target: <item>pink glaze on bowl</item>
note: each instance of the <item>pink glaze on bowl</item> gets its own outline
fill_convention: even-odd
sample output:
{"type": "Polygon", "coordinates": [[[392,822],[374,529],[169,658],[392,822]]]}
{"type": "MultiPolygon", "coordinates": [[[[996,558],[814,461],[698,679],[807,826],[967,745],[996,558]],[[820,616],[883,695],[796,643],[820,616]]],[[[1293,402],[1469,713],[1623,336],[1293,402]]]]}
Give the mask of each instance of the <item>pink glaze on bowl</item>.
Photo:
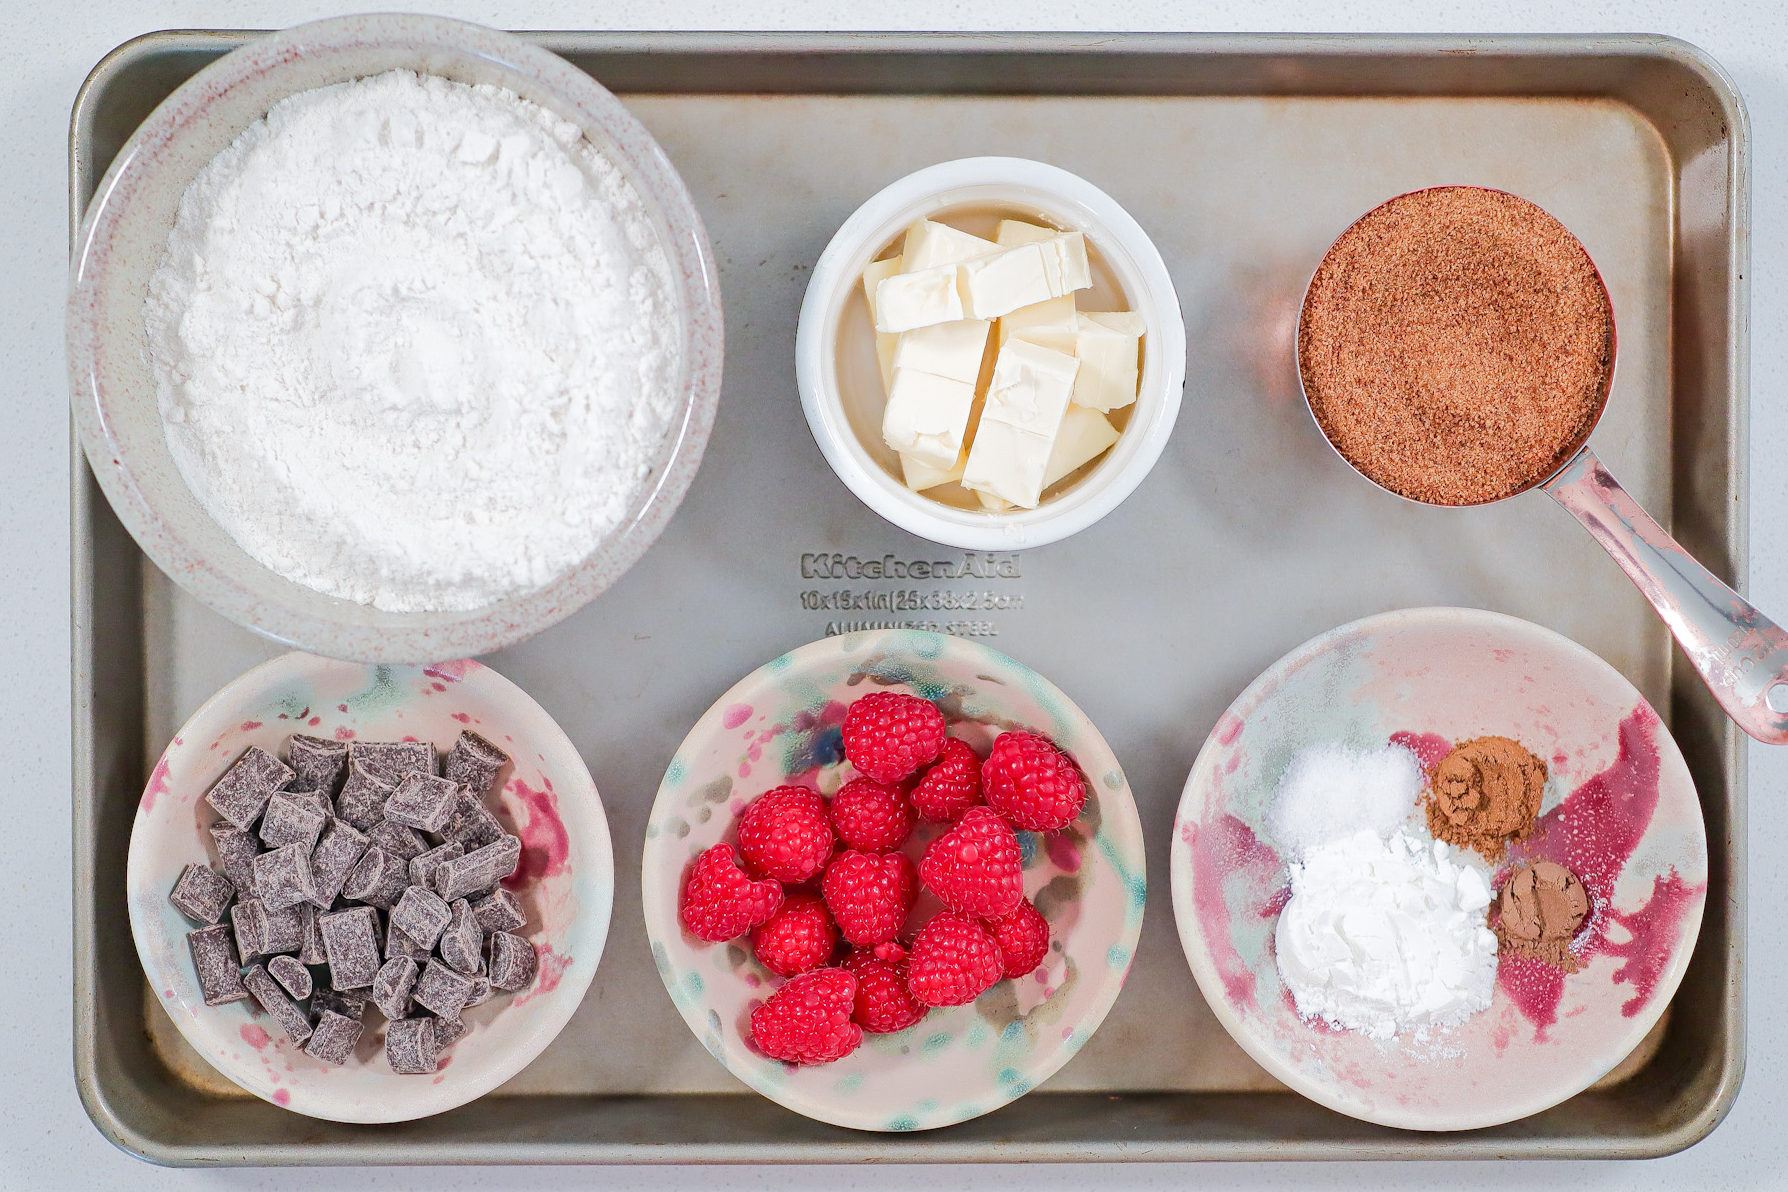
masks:
{"type": "Polygon", "coordinates": [[[449,1110],[481,1096],[516,1074],[551,1043],[580,1003],[602,957],[613,901],[613,852],[601,799],[576,748],[543,709],[506,678],[470,659],[423,668],[362,665],[291,652],[249,671],[212,696],[179,731],[152,769],[138,807],[127,859],[127,908],[145,975],[185,1040],[225,1077],[262,1099],[309,1116],[354,1123],[401,1122],[449,1110]],[[214,1007],[203,1005],[184,935],[196,926],[169,904],[168,893],[186,863],[216,864],[205,829],[219,818],[202,798],[219,775],[251,744],[284,758],[284,742],[294,733],[368,740],[427,740],[443,751],[468,727],[511,754],[488,805],[524,845],[520,865],[503,884],[519,897],[529,922],[520,930],[538,949],[539,969],[533,985],[464,1012],[471,1030],[445,1053],[435,1077],[394,1075],[383,1058],[383,1017],[371,1006],[355,1057],[338,1069],[302,1054],[250,1000],[214,1007]]]}
{"type": "Polygon", "coordinates": [[[1625,1058],[1656,1023],[1679,983],[1698,933],[1709,880],[1705,833],[1698,797],[1680,751],[1653,709],[1624,677],[1593,653],[1549,630],[1499,613],[1433,607],[1391,612],[1342,626],[1296,648],[1255,681],[1219,720],[1190,773],[1176,817],[1169,861],[1176,921],[1188,962],[1209,1004],[1231,1034],[1269,1073],[1325,1106],[1368,1121],[1412,1129],[1457,1130],[1495,1125],[1537,1113],[1585,1089],[1625,1058]],[[1264,825],[1279,775],[1299,749],[1331,740],[1363,747],[1400,742],[1430,766],[1458,740],[1491,734],[1513,737],[1547,761],[1550,771],[1539,829],[1494,866],[1497,886],[1524,859],[1551,858],[1579,875],[1593,896],[1592,914],[1573,946],[1583,966],[1576,974],[1508,955],[1501,956],[1492,1006],[1463,1025],[1418,1044],[1407,1038],[1387,1044],[1300,1018],[1276,970],[1272,934],[1288,893],[1286,867],[1264,825]]]}

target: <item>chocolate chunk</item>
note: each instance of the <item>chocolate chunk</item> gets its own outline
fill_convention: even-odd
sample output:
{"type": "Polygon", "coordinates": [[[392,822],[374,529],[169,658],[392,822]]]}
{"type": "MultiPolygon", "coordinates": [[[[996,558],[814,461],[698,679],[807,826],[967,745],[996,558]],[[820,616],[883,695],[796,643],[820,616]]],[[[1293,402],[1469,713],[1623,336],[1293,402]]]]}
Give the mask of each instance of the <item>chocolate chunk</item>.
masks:
{"type": "Polygon", "coordinates": [[[281,1030],[292,1042],[301,1044],[310,1037],[312,1030],[307,1013],[291,999],[265,968],[257,964],[248,969],[241,980],[262,1009],[275,1019],[281,1030]]]}
{"type": "Polygon", "coordinates": [[[310,998],[314,989],[311,975],[305,964],[295,957],[288,955],[276,955],[266,963],[266,972],[275,979],[291,998],[301,1001],[310,998]]]}
{"type": "Polygon", "coordinates": [[[482,947],[483,933],[467,901],[459,898],[451,906],[452,915],[439,940],[439,951],[442,959],[458,972],[475,976],[482,968],[482,947]]]}
{"type": "Polygon", "coordinates": [[[489,895],[471,902],[472,911],[483,933],[487,935],[499,931],[513,932],[526,924],[526,917],[516,896],[506,889],[498,888],[489,895]]]}
{"type": "Polygon", "coordinates": [[[298,953],[298,960],[305,965],[323,965],[327,958],[317,920],[322,912],[314,905],[307,903],[295,908],[299,913],[301,937],[298,953]]]}
{"type": "Polygon", "coordinates": [[[262,843],[272,850],[296,843],[308,854],[314,847],[328,817],[327,813],[316,808],[312,799],[306,794],[293,795],[287,792],[277,792],[271,796],[262,816],[259,833],[262,843]]]}
{"type": "Polygon", "coordinates": [[[506,835],[500,840],[442,864],[436,871],[436,892],[447,901],[469,896],[492,888],[502,879],[515,871],[521,857],[521,841],[513,836],[506,835]]]}
{"type": "Polygon", "coordinates": [[[499,771],[510,759],[506,753],[482,736],[466,729],[454,743],[447,757],[444,769],[445,777],[469,789],[480,800],[489,795],[499,771]]]}
{"type": "Polygon", "coordinates": [[[416,960],[420,963],[427,960],[431,954],[430,948],[422,946],[397,927],[388,927],[385,943],[384,956],[387,961],[395,957],[406,956],[416,960]]]}
{"type": "Polygon", "coordinates": [[[537,967],[537,956],[534,946],[527,940],[511,933],[498,931],[489,938],[489,978],[494,989],[516,991],[526,987],[534,978],[537,967]]]}
{"type": "Polygon", "coordinates": [[[260,850],[259,840],[253,832],[240,829],[226,823],[220,823],[209,828],[221,867],[234,887],[238,897],[250,898],[255,896],[253,881],[253,860],[260,850]]]}
{"type": "Polygon", "coordinates": [[[287,784],[294,776],[293,771],[259,746],[250,746],[211,788],[204,798],[216,811],[237,828],[247,830],[255,823],[273,793],[287,784]]]}
{"type": "Polygon", "coordinates": [[[434,893],[422,886],[412,885],[405,890],[397,904],[391,909],[389,919],[391,928],[399,930],[423,947],[432,949],[451,918],[451,909],[447,903],[434,893]]]}
{"type": "Polygon", "coordinates": [[[385,819],[431,833],[438,833],[452,817],[461,787],[445,779],[423,774],[411,774],[398,785],[384,806],[385,819]]]}
{"type": "Polygon", "coordinates": [[[393,1072],[401,1074],[433,1074],[437,1069],[440,1053],[435,1034],[434,1019],[427,1017],[397,1019],[387,1024],[385,1047],[387,1060],[393,1072]]]}
{"type": "Polygon", "coordinates": [[[362,1017],[368,1000],[364,993],[339,991],[327,986],[319,986],[314,991],[310,1002],[312,1011],[319,1014],[331,1012],[358,1022],[362,1017]]]}
{"type": "Polygon", "coordinates": [[[370,907],[355,907],[346,910],[320,915],[318,920],[326,951],[332,986],[337,990],[363,989],[370,986],[381,964],[377,933],[378,923],[377,911],[370,907]]]}
{"type": "Polygon", "coordinates": [[[500,822],[471,790],[462,788],[457,796],[453,815],[439,833],[445,841],[461,843],[468,850],[474,850],[499,840],[505,834],[500,822]]]}
{"type": "Polygon", "coordinates": [[[441,1017],[436,1019],[435,1029],[437,1045],[444,1049],[456,1042],[469,1031],[469,1027],[458,1017],[449,1018],[441,1017]]]}
{"type": "Polygon", "coordinates": [[[231,941],[231,928],[222,924],[199,928],[188,933],[186,937],[204,1004],[208,1006],[222,1005],[246,999],[250,994],[242,982],[237,952],[231,941]]]}
{"type": "Polygon", "coordinates": [[[419,970],[417,961],[408,957],[400,956],[386,961],[378,971],[372,984],[370,999],[389,1020],[403,1019],[409,1010],[412,992],[416,984],[419,970]]]}
{"type": "Polygon", "coordinates": [[[395,784],[387,782],[351,759],[346,779],[335,801],[337,816],[363,832],[367,832],[383,818],[383,810],[395,784]]]}
{"type": "Polygon", "coordinates": [[[182,871],[169,896],[170,902],[188,918],[200,924],[217,924],[236,893],[233,884],[206,865],[189,863],[182,871]]]}
{"type": "Polygon", "coordinates": [[[381,819],[366,835],[369,842],[383,849],[388,853],[407,860],[427,852],[430,846],[420,833],[408,826],[381,819]]]}
{"type": "Polygon", "coordinates": [[[310,850],[302,845],[293,843],[259,854],[253,862],[256,894],[270,911],[284,909],[306,901],[316,904],[318,895],[311,864],[310,850]]]}
{"type": "Polygon", "coordinates": [[[395,787],[407,776],[417,773],[432,775],[436,773],[437,763],[433,746],[425,742],[368,742],[356,741],[350,744],[350,761],[360,766],[391,787],[395,787]]]}
{"type": "Polygon", "coordinates": [[[357,1018],[345,1015],[329,1008],[323,1008],[310,1038],[303,1049],[305,1053],[320,1061],[333,1066],[341,1066],[349,1059],[364,1030],[364,1026],[357,1018]]]}
{"type": "Polygon", "coordinates": [[[294,788],[318,791],[331,798],[337,793],[345,776],[349,751],[347,743],[303,734],[295,734],[288,740],[288,761],[295,774],[294,788]]]}
{"type": "Polygon", "coordinates": [[[290,907],[277,909],[266,907],[263,900],[265,950],[266,954],[290,953],[298,951],[302,947],[305,929],[303,915],[305,904],[296,904],[290,907]]]}
{"type": "Polygon", "coordinates": [[[366,848],[340,892],[344,897],[383,909],[388,909],[395,905],[409,884],[406,862],[375,846],[366,848]]]}
{"type": "Polygon", "coordinates": [[[316,893],[315,906],[326,911],[341,893],[356,865],[368,847],[369,837],[344,820],[331,819],[311,855],[311,865],[316,893]]]}
{"type": "Polygon", "coordinates": [[[435,871],[446,861],[463,856],[466,850],[460,842],[450,841],[411,858],[408,864],[408,873],[411,884],[433,888],[435,871]]]}
{"type": "Polygon", "coordinates": [[[490,1000],[494,994],[494,990],[487,975],[475,976],[473,988],[465,1004],[465,1010],[484,1004],[490,1000]]]}
{"type": "Polygon", "coordinates": [[[314,809],[324,816],[326,821],[335,819],[335,812],[332,797],[319,790],[288,790],[283,793],[314,809]]]}
{"type": "Polygon", "coordinates": [[[231,913],[236,945],[244,964],[256,957],[296,951],[302,946],[304,929],[302,913],[296,906],[271,911],[261,899],[247,899],[237,903],[231,913]]]}
{"type": "Polygon", "coordinates": [[[452,1018],[459,1016],[472,992],[475,983],[473,978],[457,972],[439,960],[431,960],[425,966],[416,982],[411,996],[417,1004],[441,1017],[452,1018]]]}

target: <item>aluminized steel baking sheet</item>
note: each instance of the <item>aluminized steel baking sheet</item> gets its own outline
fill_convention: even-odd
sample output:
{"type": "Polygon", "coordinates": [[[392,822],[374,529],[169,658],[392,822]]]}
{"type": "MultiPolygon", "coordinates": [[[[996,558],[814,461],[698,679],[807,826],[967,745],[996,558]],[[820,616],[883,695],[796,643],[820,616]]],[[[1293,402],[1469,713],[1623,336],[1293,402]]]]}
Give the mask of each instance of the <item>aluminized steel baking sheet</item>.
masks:
{"type": "MultiPolygon", "coordinates": [[[[242,1095],[186,1047],[144,984],[122,920],[122,848],[148,759],[210,692],[280,649],[200,607],[140,557],[75,459],[78,1070],[94,1119],[121,1144],[164,1162],[586,1161],[956,1159],[1031,1159],[1645,1154],[1684,1146],[1719,1120],[1742,1070],[1738,902],[1743,780],[1735,738],[1640,597],[1586,536],[1539,494],[1483,510],[1427,510],[1384,496],[1333,458],[1302,407],[1290,354],[1301,287],[1334,234],[1386,196],[1441,182],[1495,185],[1538,201],[1581,237],[1609,282],[1622,351],[1597,449],[1636,497],[1731,578],[1742,579],[1745,189],[1743,112],[1715,66],[1670,40],[954,36],[950,37],[546,34],[539,39],[617,90],[663,144],[701,208],[720,266],[729,335],[721,412],[700,475],[660,543],[612,590],[558,627],[489,659],[557,717],[591,765],[618,844],[614,937],[586,1001],[556,1044],[501,1090],[508,1130],[461,1111],[392,1130],[312,1123],[242,1095]],[[1261,669],[1308,636],[1360,615],[1420,603],[1487,606],[1551,626],[1604,656],[1668,713],[1708,809],[1715,888],[1696,961],[1663,1026],[1599,1089],[1526,1122],[1460,1136],[1408,1135],[1350,1121],[1285,1092],[1234,1045],[1200,998],[1178,946],[1165,877],[1168,832],[1184,775],[1220,711],[1261,669]],[[913,1137],[861,1135],[808,1122],[745,1092],[683,1027],[652,968],[638,908],[638,848],[661,769],[688,726],[733,680],[765,659],[826,633],[887,624],[923,625],[979,638],[1048,674],[1088,711],[1125,763],[1148,834],[1152,891],[1135,970],[1106,1024],[1059,1075],[1016,1105],[967,1125],[913,1137]],[[1020,554],[963,552],[926,543],[883,522],[844,490],[812,443],[793,390],[793,326],[810,267],[838,224],[876,189],[922,164],[985,152],[1037,157],[1079,172],[1114,195],[1154,237],[1179,287],[1190,347],[1185,400],[1174,436],[1150,478],[1109,518],[1066,542],[1020,554]]],[[[171,32],[128,43],[96,68],[73,114],[70,181],[76,212],[122,140],[167,91],[242,35],[171,32]]]]}

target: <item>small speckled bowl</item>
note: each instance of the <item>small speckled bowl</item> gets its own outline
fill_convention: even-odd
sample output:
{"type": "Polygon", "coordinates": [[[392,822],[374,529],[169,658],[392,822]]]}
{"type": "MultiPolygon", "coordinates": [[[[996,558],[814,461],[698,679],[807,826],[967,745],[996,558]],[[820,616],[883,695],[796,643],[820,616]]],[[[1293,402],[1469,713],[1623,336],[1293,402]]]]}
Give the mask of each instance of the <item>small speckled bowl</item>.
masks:
{"type": "Polygon", "coordinates": [[[1271,1074],[1324,1106],[1367,1121],[1411,1129],[1458,1130],[1496,1125],[1538,1113],[1590,1086],[1626,1057],[1653,1027],[1677,988],[1698,934],[1709,880],[1705,830],[1693,782],[1674,741],[1637,689],[1602,659],[1550,630],[1504,615],[1471,609],[1429,608],[1391,612],[1345,625],[1298,647],[1256,680],[1221,718],[1190,772],[1177,815],[1169,861],[1176,921],[1188,962],[1208,1003],[1231,1034],[1271,1074]],[[1550,772],[1539,828],[1495,866],[1497,887],[1516,863],[1530,859],[1556,860],[1582,877],[1595,905],[1574,946],[1583,968],[1569,975],[1541,962],[1501,955],[1492,1005],[1461,1026],[1422,1043],[1386,1043],[1301,1020],[1277,972],[1272,937],[1287,890],[1287,871],[1263,823],[1279,777],[1298,750],[1326,741],[1371,748],[1395,739],[1432,766],[1458,740],[1491,734],[1513,737],[1548,762],[1550,772]]]}
{"type": "Polygon", "coordinates": [[[385,14],[328,19],[263,36],[207,65],[160,105],[128,140],[95,190],[75,257],[66,318],[73,415],[90,466],[121,521],[152,561],[194,597],[232,620],[282,642],[329,656],[388,662],[422,662],[490,653],[558,622],[610,587],[654,542],[679,506],[696,472],[712,425],[719,393],[723,340],[719,285],[706,233],[688,192],[659,145],[610,92],[565,60],[508,33],[435,17],[385,14]],[[576,124],[595,147],[618,166],[641,197],[670,263],[681,345],[680,408],[620,526],[581,563],[545,586],[471,611],[391,612],[321,594],[278,574],[246,554],[193,497],[167,447],[150,367],[142,308],[148,280],[160,262],[183,193],[198,172],[273,105],[299,92],[400,68],[467,83],[500,85],[576,124]]]}
{"type": "MultiPolygon", "coordinates": [[[[1063,1066],[1099,1026],[1123,986],[1136,946],[1144,907],[1145,869],[1140,825],[1127,781],[1108,745],[1080,710],[1053,684],[1010,658],[962,638],[890,629],[824,639],[793,651],[754,671],[719,699],[691,730],[669,765],[648,822],[641,889],[647,930],[658,971],[685,1022],[715,1057],[750,1087],[792,1110],[822,1121],[864,1130],[914,1131],[951,1125],[995,1110],[1029,1091],[1063,1066]],[[1076,759],[1088,777],[1090,797],[1080,818],[1064,832],[1046,837],[1023,832],[1025,889],[1051,925],[1051,951],[1037,975],[1000,982],[973,1004],[933,1011],[902,1033],[865,1035],[862,1047],[838,1063],[809,1067],[786,1065],[757,1053],[748,1037],[748,1014],[781,983],[752,957],[745,940],[711,945],[687,933],[678,920],[679,893],[690,861],[718,841],[736,841],[735,818],[753,796],[788,781],[832,792],[851,771],[843,761],[840,728],[849,701],[881,688],[907,691],[937,702],[958,735],[983,752],[1003,728],[1025,728],[1047,735],[1076,759]]],[[[922,825],[904,851],[915,858],[940,828],[922,825]]],[[[909,927],[923,922],[936,902],[924,894],[909,927]]]]}
{"type": "Polygon", "coordinates": [[[185,724],[153,768],[138,809],[127,860],[127,909],[140,960],[153,990],[187,1042],[225,1077],[262,1099],[309,1116],[356,1123],[404,1121],[439,1113],[474,1100],[519,1072],[555,1038],[580,1003],[601,958],[611,914],[614,884],[612,847],[601,799],[575,747],[543,709],[507,679],[471,660],[420,668],[371,667],[289,652],[244,674],[213,696],[185,724]],[[507,829],[521,838],[524,850],[518,872],[503,883],[521,899],[540,964],[534,985],[464,1012],[470,1031],[449,1049],[433,1077],[393,1074],[384,1061],[382,1017],[372,1008],[355,1057],[339,1069],[303,1055],[250,1000],[210,1008],[203,1004],[184,936],[195,927],[168,902],[168,894],[185,863],[213,863],[205,828],[219,819],[202,797],[232,761],[251,744],[280,755],[291,733],[380,740],[417,739],[446,749],[465,727],[482,734],[511,754],[491,806],[507,829]]]}

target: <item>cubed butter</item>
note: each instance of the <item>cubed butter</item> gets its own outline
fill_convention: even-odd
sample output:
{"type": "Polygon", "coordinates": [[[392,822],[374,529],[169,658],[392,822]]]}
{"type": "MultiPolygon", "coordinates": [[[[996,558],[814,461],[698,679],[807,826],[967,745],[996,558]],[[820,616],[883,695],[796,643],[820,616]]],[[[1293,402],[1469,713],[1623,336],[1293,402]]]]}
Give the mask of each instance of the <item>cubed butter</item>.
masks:
{"type": "Polygon", "coordinates": [[[1018,339],[1070,355],[1075,354],[1078,337],[1078,318],[1073,295],[1066,295],[1014,310],[998,320],[998,344],[1003,346],[1009,339],[1018,339]]]}
{"type": "Polygon", "coordinates": [[[1090,266],[1083,233],[1077,231],[1058,234],[1036,242],[1044,257],[1046,272],[1052,295],[1057,296],[1091,286],[1090,266]]]}
{"type": "Polygon", "coordinates": [[[905,235],[902,252],[903,270],[915,271],[963,261],[998,251],[999,244],[935,221],[920,219],[910,225],[905,235]]]}
{"type": "Polygon", "coordinates": [[[1111,447],[1119,439],[1119,432],[1101,412],[1070,404],[1064,416],[1045,468],[1044,489],[1049,488],[1111,447]]]}
{"type": "Polygon", "coordinates": [[[998,352],[981,419],[982,426],[995,421],[1040,437],[1047,445],[1053,442],[1070,399],[1079,365],[1077,358],[1017,339],[1008,341],[998,352]]]}
{"type": "Polygon", "coordinates": [[[1006,248],[991,255],[979,257],[960,263],[963,305],[972,318],[995,318],[1023,307],[1059,297],[1092,284],[1082,235],[1077,232],[1056,234],[1047,239],[1006,248]]]}
{"type": "Polygon", "coordinates": [[[974,385],[980,375],[990,324],[981,320],[959,320],[915,329],[898,335],[892,362],[893,368],[924,372],[974,385]]]}
{"type": "Polygon", "coordinates": [[[1017,506],[1033,508],[1039,503],[1051,449],[1051,438],[1003,423],[989,421],[985,413],[978,426],[961,482],[975,491],[996,497],[1017,506]]]}
{"type": "MultiPolygon", "coordinates": [[[[901,265],[901,257],[897,256],[873,262],[864,270],[863,281],[866,301],[872,325],[877,319],[876,288],[882,280],[899,272],[901,265]]],[[[898,338],[895,334],[876,331],[875,335],[877,356],[885,392],[891,384],[894,353],[898,338]]]]}
{"type": "Polygon", "coordinates": [[[904,481],[907,487],[914,491],[922,491],[961,480],[966,462],[966,452],[960,452],[954,466],[949,469],[937,468],[919,457],[905,453],[899,456],[904,481]]]}
{"type": "Polygon", "coordinates": [[[957,277],[960,266],[950,264],[912,272],[899,273],[882,279],[876,287],[875,326],[878,332],[897,333],[940,323],[962,320],[965,314],[957,277]]]}
{"type": "Polygon", "coordinates": [[[996,243],[1004,248],[1048,239],[1058,234],[1058,229],[1018,220],[1004,219],[998,225],[996,233],[996,243]]]}
{"type": "Polygon", "coordinates": [[[982,492],[976,492],[976,496],[983,509],[993,512],[1003,512],[1013,508],[1011,503],[993,494],[982,492]]]}
{"type": "Polygon", "coordinates": [[[975,385],[918,371],[896,368],[893,375],[882,426],[884,441],[895,451],[941,470],[953,469],[962,450],[975,397],[975,385]]]}
{"type": "Polygon", "coordinates": [[[1081,363],[1072,392],[1073,403],[1086,408],[1105,412],[1129,406],[1137,397],[1140,344],[1146,326],[1141,316],[1131,312],[1084,312],[1079,319],[1075,352],[1081,363]]]}

